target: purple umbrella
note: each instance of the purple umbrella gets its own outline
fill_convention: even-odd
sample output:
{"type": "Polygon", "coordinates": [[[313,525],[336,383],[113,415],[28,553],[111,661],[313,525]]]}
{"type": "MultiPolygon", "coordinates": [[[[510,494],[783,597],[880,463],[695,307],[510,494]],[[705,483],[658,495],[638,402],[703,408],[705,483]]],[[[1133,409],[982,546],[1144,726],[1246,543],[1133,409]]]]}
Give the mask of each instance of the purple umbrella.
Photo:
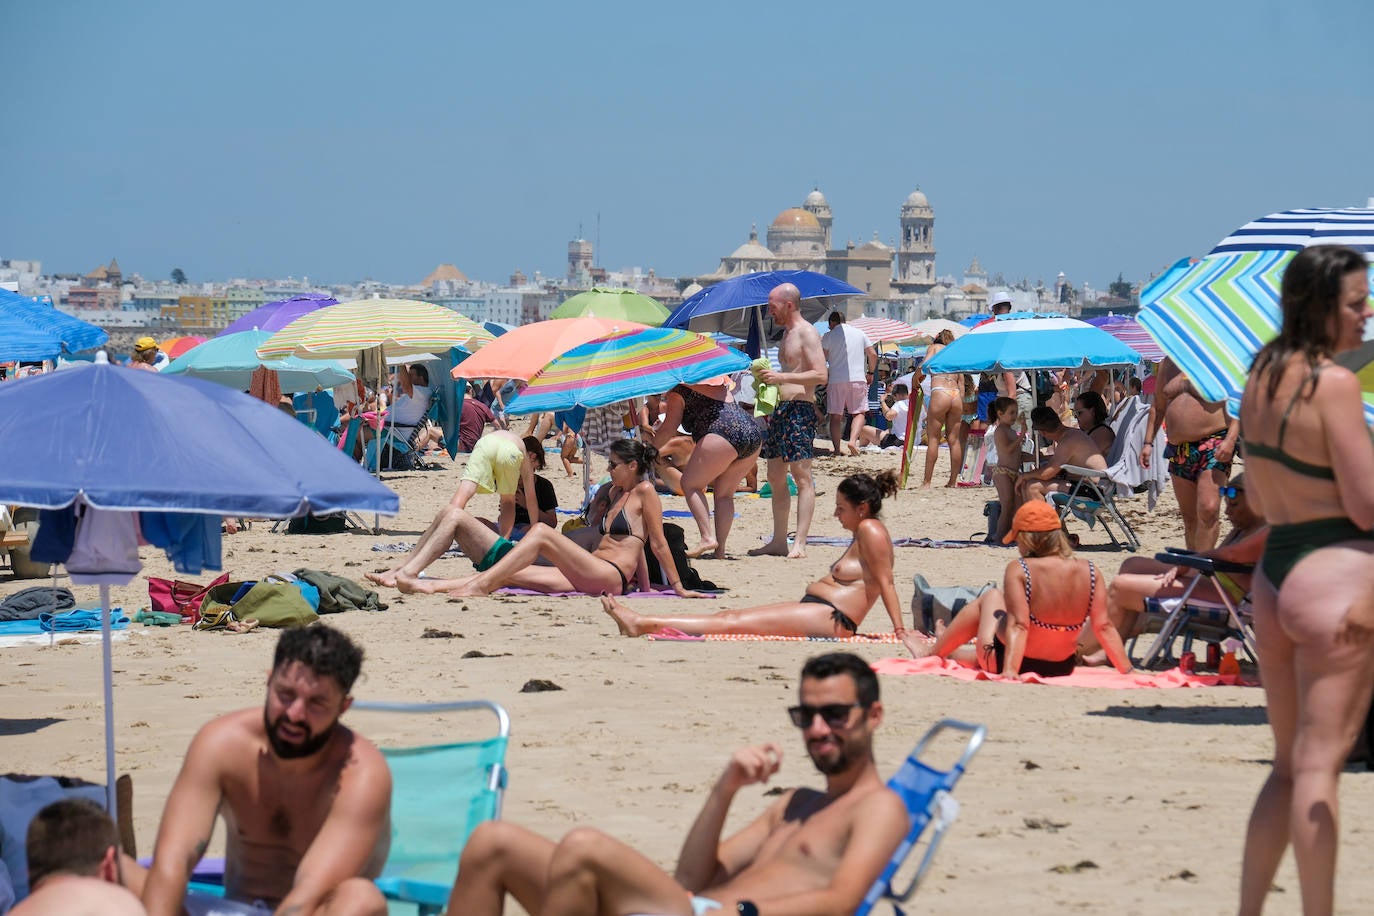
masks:
{"type": "Polygon", "coordinates": [[[305,293],[290,298],[268,303],[234,321],[216,336],[222,336],[233,333],[256,330],[276,332],[301,316],[317,309],[338,304],[337,300],[325,294],[313,293],[305,293]]]}

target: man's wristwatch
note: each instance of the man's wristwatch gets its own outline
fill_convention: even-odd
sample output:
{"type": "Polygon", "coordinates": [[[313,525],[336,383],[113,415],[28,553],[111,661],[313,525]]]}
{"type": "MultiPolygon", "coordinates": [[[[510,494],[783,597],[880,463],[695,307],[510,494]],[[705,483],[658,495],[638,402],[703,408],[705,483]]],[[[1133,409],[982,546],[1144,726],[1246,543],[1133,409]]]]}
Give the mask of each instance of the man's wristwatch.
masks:
{"type": "Polygon", "coordinates": [[[742,900],[737,902],[736,908],[739,916],[759,916],[759,911],[757,906],[752,901],[742,900]]]}

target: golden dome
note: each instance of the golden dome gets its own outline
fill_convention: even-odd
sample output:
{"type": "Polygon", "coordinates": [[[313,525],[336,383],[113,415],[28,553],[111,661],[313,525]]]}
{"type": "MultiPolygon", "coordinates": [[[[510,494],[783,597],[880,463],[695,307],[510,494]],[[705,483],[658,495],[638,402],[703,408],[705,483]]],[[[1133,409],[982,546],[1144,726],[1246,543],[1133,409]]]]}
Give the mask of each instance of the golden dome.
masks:
{"type": "Polygon", "coordinates": [[[793,207],[783,211],[777,216],[771,224],[771,228],[815,229],[819,230],[821,227],[816,217],[805,209],[793,207]]]}

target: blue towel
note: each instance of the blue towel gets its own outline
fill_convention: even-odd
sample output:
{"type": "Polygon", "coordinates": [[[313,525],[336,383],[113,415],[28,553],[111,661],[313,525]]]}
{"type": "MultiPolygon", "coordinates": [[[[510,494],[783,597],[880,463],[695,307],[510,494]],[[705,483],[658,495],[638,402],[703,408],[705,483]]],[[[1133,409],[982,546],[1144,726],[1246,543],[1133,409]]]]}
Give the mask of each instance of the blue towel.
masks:
{"type": "MultiPolygon", "coordinates": [[[[40,615],[39,622],[42,632],[77,632],[91,630],[99,630],[101,626],[100,609],[77,608],[67,612],[58,614],[44,613],[40,615]]],[[[125,629],[130,621],[121,608],[110,608],[110,619],[111,629],[125,629]]]]}
{"type": "Polygon", "coordinates": [[[38,635],[44,632],[38,618],[24,620],[0,621],[0,637],[38,635]]]}

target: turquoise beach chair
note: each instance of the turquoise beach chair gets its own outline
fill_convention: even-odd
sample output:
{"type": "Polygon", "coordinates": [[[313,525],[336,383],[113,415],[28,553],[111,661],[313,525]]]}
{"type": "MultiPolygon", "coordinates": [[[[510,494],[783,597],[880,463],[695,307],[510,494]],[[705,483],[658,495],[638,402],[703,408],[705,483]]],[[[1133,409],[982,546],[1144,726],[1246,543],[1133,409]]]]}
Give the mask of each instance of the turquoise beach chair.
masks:
{"type": "Polygon", "coordinates": [[[911,817],[910,831],[855,912],[855,916],[866,916],[880,900],[891,900],[895,913],[904,913],[898,904],[904,904],[914,894],[925,875],[946,832],[957,816],[959,807],[951,792],[986,737],[986,726],[943,718],[929,729],[887,785],[901,796],[911,817]],[[961,754],[948,770],[940,770],[922,760],[922,754],[934,739],[946,729],[964,732],[967,736],[961,754]],[[928,829],[932,830],[914,875],[902,891],[896,890],[893,883],[903,864],[928,829]]]}
{"type": "Polygon", "coordinates": [[[391,818],[392,835],[390,852],[382,874],[375,883],[388,899],[414,905],[421,916],[442,913],[458,871],[459,858],[470,834],[481,822],[499,818],[507,777],[505,758],[511,723],[507,710],[492,701],[477,700],[430,704],[408,704],[358,701],[355,710],[397,713],[489,712],[496,718],[496,735],[478,740],[407,748],[381,748],[393,775],[391,818]]]}

